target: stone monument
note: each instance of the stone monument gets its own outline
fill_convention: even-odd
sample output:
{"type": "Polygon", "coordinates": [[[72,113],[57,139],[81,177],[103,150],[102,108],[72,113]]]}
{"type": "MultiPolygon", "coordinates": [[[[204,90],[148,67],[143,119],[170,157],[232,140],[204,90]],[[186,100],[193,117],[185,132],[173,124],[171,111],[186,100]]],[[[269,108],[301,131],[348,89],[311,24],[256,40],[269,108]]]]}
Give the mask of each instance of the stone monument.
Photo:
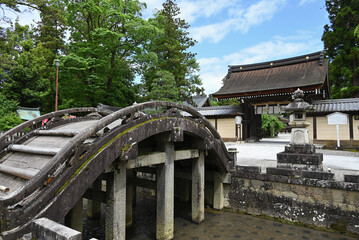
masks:
{"type": "Polygon", "coordinates": [[[310,124],[306,120],[306,112],[312,110],[312,106],[303,100],[304,94],[302,90],[298,89],[292,94],[293,101],[285,107],[285,112],[292,112],[289,123],[292,127],[290,144],[287,146],[285,146],[285,151],[277,154],[277,168],[289,168],[301,170],[322,171],[323,169],[323,153],[315,153],[315,146],[309,142],[309,133],[307,128],[310,124]]]}

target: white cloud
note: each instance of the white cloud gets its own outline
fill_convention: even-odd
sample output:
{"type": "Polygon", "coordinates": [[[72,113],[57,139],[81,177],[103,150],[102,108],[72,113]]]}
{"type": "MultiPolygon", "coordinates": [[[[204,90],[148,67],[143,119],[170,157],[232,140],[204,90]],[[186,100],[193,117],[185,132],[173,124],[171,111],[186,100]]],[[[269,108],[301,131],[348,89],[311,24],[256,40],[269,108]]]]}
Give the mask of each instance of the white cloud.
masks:
{"type": "Polygon", "coordinates": [[[272,18],[275,13],[280,9],[280,7],[284,5],[285,1],[286,0],[263,0],[259,2],[250,6],[245,13],[243,17],[244,26],[240,25],[238,30],[248,31],[248,30],[251,26],[258,25],[272,18]]]}
{"type": "Polygon", "coordinates": [[[244,9],[240,8],[232,9],[234,8],[228,10],[228,19],[224,21],[202,26],[196,27],[191,27],[191,33],[194,39],[198,40],[200,42],[208,38],[211,42],[217,43],[223,39],[226,35],[232,31],[241,31],[245,33],[252,27],[256,25],[259,25],[268,20],[272,18],[275,13],[285,4],[286,0],[262,0],[256,3],[255,3],[244,9]]]}
{"type": "Polygon", "coordinates": [[[187,0],[183,0],[178,3],[179,7],[180,7],[181,11],[180,17],[184,19],[188,22],[191,23],[197,20],[198,18],[203,17],[208,18],[212,16],[216,15],[222,12],[222,11],[232,7],[236,5],[239,1],[231,0],[220,0],[222,1],[214,0],[199,0],[195,1],[187,0]]]}
{"type": "Polygon", "coordinates": [[[287,42],[276,40],[270,41],[260,43],[254,46],[244,49],[240,51],[223,57],[224,61],[228,62],[230,66],[231,65],[248,64],[266,61],[274,60],[282,57],[283,56],[289,56],[294,55],[299,52],[305,51],[308,47],[308,43],[304,42],[287,42]]]}
{"type": "Polygon", "coordinates": [[[317,1],[315,0],[301,0],[299,4],[300,6],[310,3],[317,1]]]}
{"type": "Polygon", "coordinates": [[[324,47],[321,41],[312,37],[307,33],[303,35],[299,32],[298,35],[285,37],[277,36],[272,39],[240,50],[231,54],[220,57],[206,58],[198,59],[201,69],[200,73],[203,84],[207,94],[213,93],[219,90],[222,85],[222,80],[228,71],[228,65],[236,65],[256,63],[292,57],[296,56],[321,50],[324,47]]]}
{"type": "MultiPolygon", "coordinates": [[[[220,0],[222,1],[214,0],[184,0],[176,2],[180,9],[180,13],[179,17],[186,20],[187,22],[191,23],[197,20],[198,18],[203,17],[208,18],[214,15],[218,14],[222,11],[236,5],[240,0],[220,0]]],[[[162,9],[162,4],[165,0],[143,0],[147,5],[147,10],[145,11],[145,15],[148,16],[152,14],[157,10],[162,9]]]]}
{"type": "Polygon", "coordinates": [[[217,23],[208,25],[201,27],[193,27],[190,29],[192,34],[191,34],[193,38],[200,42],[207,38],[211,39],[212,41],[216,43],[223,39],[230,31],[231,24],[232,26],[231,20],[229,20],[222,23],[217,23]]]}

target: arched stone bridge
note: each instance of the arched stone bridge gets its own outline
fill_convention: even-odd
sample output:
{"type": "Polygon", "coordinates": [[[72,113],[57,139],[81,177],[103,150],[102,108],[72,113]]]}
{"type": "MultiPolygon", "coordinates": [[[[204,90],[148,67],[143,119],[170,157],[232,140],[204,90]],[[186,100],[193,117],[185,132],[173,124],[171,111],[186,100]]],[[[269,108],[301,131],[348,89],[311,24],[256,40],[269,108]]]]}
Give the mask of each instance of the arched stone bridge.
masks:
{"type": "Polygon", "coordinates": [[[213,206],[218,209],[223,208],[223,182],[234,161],[226,149],[221,137],[208,120],[192,108],[180,104],[168,102],[149,102],[134,105],[114,112],[109,112],[101,107],[68,109],[50,113],[22,124],[10,130],[0,137],[0,239],[15,239],[31,231],[31,224],[33,220],[43,217],[60,222],[66,218],[69,223],[77,214],[71,214],[78,204],[82,210],[82,197],[93,199],[89,203],[106,202],[106,239],[125,239],[125,228],[132,220],[132,200],[134,196],[133,186],[151,186],[156,190],[157,206],[156,229],[157,239],[173,239],[173,215],[175,188],[175,178],[180,177],[181,181],[176,183],[181,188],[180,192],[192,200],[192,220],[199,223],[204,219],[205,180],[213,182],[214,188],[212,196],[213,206]],[[149,181],[139,178],[139,172],[156,175],[156,181],[149,181]],[[102,181],[106,181],[106,191],[102,190],[102,181]],[[43,126],[42,122],[46,119],[50,120],[43,126]],[[76,118],[69,117],[74,114],[76,118]]]}

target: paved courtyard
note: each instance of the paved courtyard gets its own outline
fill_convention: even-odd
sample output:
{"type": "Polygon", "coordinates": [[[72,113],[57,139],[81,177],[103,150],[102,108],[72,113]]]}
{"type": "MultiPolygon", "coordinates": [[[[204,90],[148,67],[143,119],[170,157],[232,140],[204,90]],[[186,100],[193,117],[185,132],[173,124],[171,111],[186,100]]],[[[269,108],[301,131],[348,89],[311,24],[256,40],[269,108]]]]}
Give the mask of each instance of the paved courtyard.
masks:
{"type": "MultiPolygon", "coordinates": [[[[289,144],[290,138],[290,134],[279,134],[278,138],[263,138],[260,142],[250,143],[229,142],[225,143],[228,148],[232,147],[236,147],[238,151],[237,157],[238,161],[237,165],[248,166],[261,166],[264,173],[267,167],[276,167],[276,154],[283,151],[285,145],[289,144]]],[[[359,153],[341,151],[327,150],[322,150],[318,149],[317,152],[322,152],[324,161],[323,160],[324,171],[330,171],[335,173],[335,180],[343,180],[343,174],[359,174],[359,153]]]]}

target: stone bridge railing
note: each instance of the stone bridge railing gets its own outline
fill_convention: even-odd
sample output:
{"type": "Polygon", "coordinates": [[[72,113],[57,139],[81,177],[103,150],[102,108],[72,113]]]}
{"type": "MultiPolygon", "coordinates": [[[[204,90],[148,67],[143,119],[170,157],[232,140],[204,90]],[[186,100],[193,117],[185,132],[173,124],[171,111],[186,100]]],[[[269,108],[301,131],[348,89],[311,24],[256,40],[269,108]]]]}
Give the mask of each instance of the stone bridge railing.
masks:
{"type": "MultiPolygon", "coordinates": [[[[193,108],[177,103],[157,101],[159,102],[150,102],[137,104],[111,113],[106,112],[101,115],[107,115],[101,118],[93,124],[80,132],[71,139],[36,175],[29,180],[19,189],[5,197],[0,198],[0,210],[3,211],[5,206],[14,206],[23,199],[28,197],[41,188],[41,192],[46,191],[42,188],[44,184],[53,173],[57,171],[77,152],[86,151],[86,149],[82,149],[83,143],[88,139],[96,135],[97,132],[104,129],[112,123],[120,119],[124,119],[123,124],[126,124],[126,120],[133,120],[144,115],[140,112],[146,109],[165,109],[169,114],[174,113],[178,114],[182,111],[187,113],[185,118],[182,114],[183,119],[188,117],[200,122],[211,135],[216,139],[217,144],[228,161],[234,159],[227,151],[222,139],[217,131],[210,122],[193,108]]],[[[6,147],[15,142],[15,135],[27,128],[31,129],[29,136],[38,129],[42,128],[41,124],[44,119],[61,119],[60,117],[66,114],[91,113],[101,113],[101,109],[95,108],[78,108],[72,109],[64,110],[47,114],[33,120],[23,123],[0,136],[0,151],[3,151],[6,147]]],[[[44,194],[47,196],[42,196],[43,202],[48,202],[52,194],[44,194]]],[[[35,206],[34,200],[31,200],[29,204],[35,206]]],[[[37,209],[38,207],[33,208],[37,209]]]]}

